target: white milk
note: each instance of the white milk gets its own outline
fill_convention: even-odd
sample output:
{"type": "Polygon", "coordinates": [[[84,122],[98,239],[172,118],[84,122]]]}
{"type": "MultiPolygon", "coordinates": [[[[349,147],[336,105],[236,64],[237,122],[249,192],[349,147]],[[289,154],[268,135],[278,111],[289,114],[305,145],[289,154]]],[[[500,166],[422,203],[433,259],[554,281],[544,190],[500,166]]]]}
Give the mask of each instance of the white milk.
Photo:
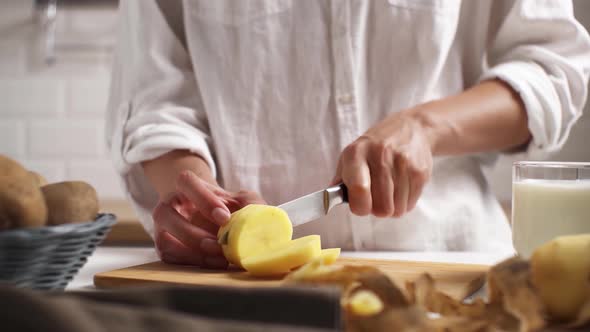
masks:
{"type": "Polygon", "coordinates": [[[513,184],[513,217],[512,221],[513,235],[513,240],[516,251],[527,259],[536,247],[560,235],[583,233],[590,233],[590,180],[522,180],[513,184]]]}

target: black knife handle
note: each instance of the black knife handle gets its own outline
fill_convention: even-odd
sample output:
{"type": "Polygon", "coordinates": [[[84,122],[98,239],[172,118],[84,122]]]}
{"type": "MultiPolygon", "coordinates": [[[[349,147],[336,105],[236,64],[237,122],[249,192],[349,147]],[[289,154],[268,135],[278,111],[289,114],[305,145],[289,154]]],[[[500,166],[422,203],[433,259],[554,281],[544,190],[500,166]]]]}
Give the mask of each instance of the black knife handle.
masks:
{"type": "Polygon", "coordinates": [[[340,186],[342,193],[342,198],[345,203],[349,203],[348,190],[345,184],[343,183],[342,183],[338,185],[340,186]]]}

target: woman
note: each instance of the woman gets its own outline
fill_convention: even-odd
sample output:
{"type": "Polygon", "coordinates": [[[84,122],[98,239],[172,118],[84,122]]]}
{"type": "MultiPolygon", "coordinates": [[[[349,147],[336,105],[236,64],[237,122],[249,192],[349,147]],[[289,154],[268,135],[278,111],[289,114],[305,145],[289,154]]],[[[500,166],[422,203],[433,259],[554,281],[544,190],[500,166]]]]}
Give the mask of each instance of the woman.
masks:
{"type": "Polygon", "coordinates": [[[590,49],[589,35],[574,18],[571,1],[499,0],[462,1],[458,0],[300,1],[287,0],[197,1],[122,1],[121,6],[121,33],[115,61],[108,120],[109,142],[115,165],[144,226],[154,238],[160,257],[167,262],[222,268],[228,266],[215,239],[216,229],[227,221],[231,212],[250,203],[278,204],[341,181],[349,187],[350,204],[337,209],[327,217],[296,228],[296,236],[321,233],[323,244],[351,250],[438,250],[512,251],[509,225],[481,170],[503,152],[526,151],[536,155],[560,149],[581,112],[586,99],[590,49]]]}

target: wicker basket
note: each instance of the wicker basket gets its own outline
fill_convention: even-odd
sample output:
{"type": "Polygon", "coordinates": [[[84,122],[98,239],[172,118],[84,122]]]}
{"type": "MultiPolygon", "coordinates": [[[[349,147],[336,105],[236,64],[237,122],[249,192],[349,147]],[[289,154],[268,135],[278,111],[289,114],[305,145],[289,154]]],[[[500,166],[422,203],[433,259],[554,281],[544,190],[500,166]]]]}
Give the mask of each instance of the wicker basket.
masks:
{"type": "Polygon", "coordinates": [[[117,218],[111,214],[100,214],[95,221],[27,229],[20,229],[0,232],[0,282],[6,282],[21,287],[46,290],[64,289],[77,273],[104,238],[117,218]]]}

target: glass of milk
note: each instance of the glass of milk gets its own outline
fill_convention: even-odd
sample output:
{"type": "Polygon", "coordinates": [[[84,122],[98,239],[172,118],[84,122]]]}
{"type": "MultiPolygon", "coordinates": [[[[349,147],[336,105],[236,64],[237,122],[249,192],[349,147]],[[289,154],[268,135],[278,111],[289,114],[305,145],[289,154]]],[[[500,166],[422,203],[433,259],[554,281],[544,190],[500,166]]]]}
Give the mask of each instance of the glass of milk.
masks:
{"type": "Polygon", "coordinates": [[[560,235],[584,233],[590,233],[590,163],[546,162],[516,162],[513,166],[512,217],[513,243],[517,252],[525,258],[529,258],[533,250],[540,245],[560,235]]]}

